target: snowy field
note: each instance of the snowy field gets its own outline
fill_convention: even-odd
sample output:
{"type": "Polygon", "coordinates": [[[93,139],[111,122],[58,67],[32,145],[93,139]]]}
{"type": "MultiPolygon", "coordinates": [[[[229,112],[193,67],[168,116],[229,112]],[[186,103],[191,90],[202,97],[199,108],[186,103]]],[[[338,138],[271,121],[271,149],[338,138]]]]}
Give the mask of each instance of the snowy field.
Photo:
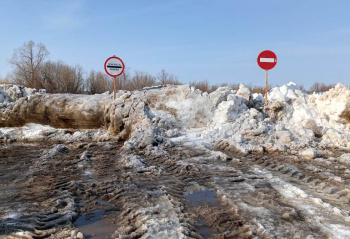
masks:
{"type": "Polygon", "coordinates": [[[59,94],[38,94],[34,90],[15,85],[0,85],[0,238],[225,238],[350,238],[350,168],[350,87],[339,84],[324,94],[307,94],[292,82],[269,91],[269,107],[263,107],[264,99],[263,95],[253,94],[242,84],[237,92],[224,86],[211,93],[204,93],[187,85],[153,87],[132,92],[118,91],[117,100],[113,101],[111,94],[85,95],[59,94]]]}

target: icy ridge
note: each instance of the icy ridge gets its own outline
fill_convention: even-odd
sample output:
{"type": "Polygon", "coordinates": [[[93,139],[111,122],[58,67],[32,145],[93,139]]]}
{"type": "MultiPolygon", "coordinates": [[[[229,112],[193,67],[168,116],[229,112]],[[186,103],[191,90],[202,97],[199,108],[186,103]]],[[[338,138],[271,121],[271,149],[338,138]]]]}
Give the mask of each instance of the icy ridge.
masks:
{"type": "MultiPolygon", "coordinates": [[[[187,85],[160,87],[156,87],[132,92],[124,91],[118,91],[117,100],[113,101],[110,95],[82,95],[56,94],[36,95],[24,98],[24,88],[19,86],[12,86],[6,90],[22,89],[22,98],[9,98],[9,93],[5,94],[3,88],[0,92],[3,103],[15,99],[11,106],[3,106],[0,110],[0,126],[6,126],[16,120],[20,123],[39,123],[61,128],[77,128],[83,127],[102,129],[106,131],[97,135],[94,139],[105,140],[111,136],[126,140],[125,147],[131,150],[136,147],[145,148],[149,145],[155,146],[168,143],[168,139],[186,134],[189,129],[203,128],[198,136],[213,146],[225,150],[236,150],[243,153],[258,152],[266,151],[271,152],[277,151],[297,154],[301,149],[314,148],[320,149],[332,147],[350,148],[350,88],[339,83],[332,89],[321,95],[313,94],[309,95],[301,90],[296,84],[291,82],[280,87],[273,88],[268,94],[269,104],[265,110],[261,108],[264,99],[262,95],[252,94],[245,85],[241,84],[237,92],[227,87],[221,87],[209,94],[187,85]]],[[[21,139],[0,127],[0,137],[4,138],[6,133],[8,138],[21,139]]]]}

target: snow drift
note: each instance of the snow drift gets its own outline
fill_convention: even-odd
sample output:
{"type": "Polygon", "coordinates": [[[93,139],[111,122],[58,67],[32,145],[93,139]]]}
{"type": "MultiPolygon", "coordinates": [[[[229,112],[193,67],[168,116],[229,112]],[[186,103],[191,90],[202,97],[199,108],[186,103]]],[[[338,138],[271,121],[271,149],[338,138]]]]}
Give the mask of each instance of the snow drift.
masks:
{"type": "MultiPolygon", "coordinates": [[[[88,129],[104,129],[105,135],[113,135],[127,141],[124,145],[131,149],[138,147],[143,148],[149,145],[156,145],[170,143],[168,139],[186,134],[187,130],[196,128],[201,129],[197,137],[215,147],[225,150],[234,150],[244,153],[268,151],[272,152],[277,151],[297,154],[302,149],[315,148],[319,150],[334,147],[350,147],[350,88],[344,85],[338,84],[332,89],[323,94],[313,94],[309,95],[302,91],[293,82],[280,87],[273,88],[269,93],[269,106],[263,110],[262,106],[264,99],[261,95],[253,94],[242,84],[237,92],[227,87],[221,87],[209,94],[185,85],[152,87],[132,92],[126,91],[118,91],[117,100],[113,100],[111,95],[106,94],[94,95],[48,94],[38,94],[33,90],[14,85],[0,85],[0,127],[17,127],[32,123],[47,125],[55,128],[88,129]]],[[[0,136],[7,134],[7,138],[16,138],[5,128],[0,128],[0,136]]]]}

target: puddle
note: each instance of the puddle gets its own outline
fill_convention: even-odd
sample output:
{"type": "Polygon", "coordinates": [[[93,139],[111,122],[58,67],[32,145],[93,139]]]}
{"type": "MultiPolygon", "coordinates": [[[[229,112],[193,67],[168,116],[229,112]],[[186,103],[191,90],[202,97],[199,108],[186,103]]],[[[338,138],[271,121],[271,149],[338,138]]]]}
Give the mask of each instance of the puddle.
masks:
{"type": "Polygon", "coordinates": [[[112,224],[107,224],[105,219],[103,217],[105,214],[105,210],[95,210],[95,211],[81,215],[80,215],[74,223],[74,226],[80,229],[83,234],[85,239],[94,238],[110,238],[111,235],[115,232],[116,228],[116,226],[112,224]]]}
{"type": "Polygon", "coordinates": [[[83,227],[96,222],[97,221],[101,219],[104,214],[105,211],[103,210],[96,210],[91,213],[84,214],[79,216],[75,222],[74,225],[77,227],[83,227]]]}
{"type": "Polygon", "coordinates": [[[188,200],[196,206],[203,203],[207,204],[211,204],[214,205],[218,204],[218,201],[216,197],[216,192],[212,190],[208,189],[200,189],[199,191],[193,192],[190,193],[186,195],[186,199],[188,200]]]}
{"type": "Polygon", "coordinates": [[[200,217],[198,221],[198,233],[205,239],[210,238],[211,232],[211,228],[208,226],[206,224],[203,218],[200,217]]]}

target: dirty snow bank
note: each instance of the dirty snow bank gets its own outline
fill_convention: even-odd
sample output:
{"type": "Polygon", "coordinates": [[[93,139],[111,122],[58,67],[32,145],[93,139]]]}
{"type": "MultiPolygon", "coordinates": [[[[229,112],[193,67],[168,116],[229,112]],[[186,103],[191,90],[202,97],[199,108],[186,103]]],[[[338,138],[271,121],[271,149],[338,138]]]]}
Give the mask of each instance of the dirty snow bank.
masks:
{"type": "MultiPolygon", "coordinates": [[[[350,119],[350,88],[341,84],[321,95],[309,95],[302,91],[293,82],[279,87],[273,88],[269,93],[269,106],[263,111],[261,107],[264,100],[261,94],[252,94],[245,85],[241,84],[237,92],[227,87],[221,87],[209,94],[187,85],[154,87],[131,92],[127,91],[119,91],[114,102],[109,94],[97,95],[45,94],[19,98],[9,107],[0,108],[0,126],[6,126],[14,121],[22,123],[39,123],[61,128],[102,128],[110,135],[114,135],[126,141],[125,145],[126,149],[131,150],[138,148],[142,149],[148,146],[170,145],[177,140],[169,141],[169,138],[184,136],[189,129],[202,129],[198,137],[212,146],[225,150],[234,150],[244,153],[268,151],[272,152],[277,151],[298,154],[310,148],[320,150],[331,147],[350,147],[350,131],[349,127],[350,119]]],[[[0,128],[0,135],[4,133],[4,129],[0,128]]]]}
{"type": "Polygon", "coordinates": [[[118,138],[110,135],[105,131],[101,129],[93,130],[87,130],[65,129],[56,129],[46,125],[37,124],[33,123],[28,123],[21,127],[6,127],[0,128],[0,142],[9,143],[20,141],[28,142],[43,141],[86,141],[100,141],[116,139],[118,138]]]}
{"type": "Polygon", "coordinates": [[[0,84],[0,107],[5,106],[2,104],[4,104],[8,102],[13,102],[23,97],[26,97],[34,94],[36,91],[35,89],[27,88],[22,86],[10,84],[0,84]]]}
{"type": "Polygon", "coordinates": [[[26,123],[37,123],[58,128],[72,128],[81,129],[98,128],[103,126],[103,114],[105,107],[108,107],[111,101],[111,97],[103,95],[84,95],[62,94],[36,94],[29,97],[22,97],[4,108],[0,108],[0,126],[5,127],[23,126],[26,123]]]}

